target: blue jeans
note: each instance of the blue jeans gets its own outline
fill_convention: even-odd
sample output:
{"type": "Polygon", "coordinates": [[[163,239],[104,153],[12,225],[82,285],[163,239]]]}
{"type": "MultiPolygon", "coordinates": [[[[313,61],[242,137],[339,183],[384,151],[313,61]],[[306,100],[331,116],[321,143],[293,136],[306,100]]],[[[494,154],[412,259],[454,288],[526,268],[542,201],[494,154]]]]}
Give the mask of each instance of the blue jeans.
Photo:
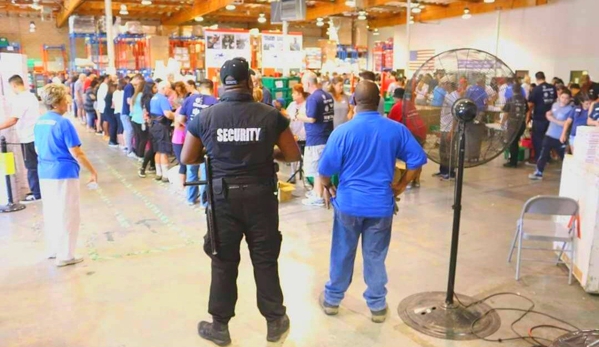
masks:
{"type": "Polygon", "coordinates": [[[355,217],[335,210],[330,262],[330,280],[325,286],[325,299],[327,303],[336,306],[340,304],[352,280],[356,251],[360,235],[362,236],[362,249],[364,264],[363,272],[367,289],[363,295],[371,311],[378,311],[386,308],[387,276],[385,262],[390,242],[392,221],[394,217],[372,218],[355,217]]]}
{"type": "MultiPolygon", "coordinates": [[[[206,174],[205,163],[200,165],[187,165],[187,171],[186,180],[187,182],[196,181],[200,180],[199,173],[200,168],[201,170],[202,178],[206,179],[206,174]]],[[[203,197],[206,189],[205,185],[200,186],[188,186],[186,191],[187,197],[187,202],[194,203],[199,197],[203,197]]],[[[207,203],[201,200],[201,206],[206,207],[207,203]]]]}

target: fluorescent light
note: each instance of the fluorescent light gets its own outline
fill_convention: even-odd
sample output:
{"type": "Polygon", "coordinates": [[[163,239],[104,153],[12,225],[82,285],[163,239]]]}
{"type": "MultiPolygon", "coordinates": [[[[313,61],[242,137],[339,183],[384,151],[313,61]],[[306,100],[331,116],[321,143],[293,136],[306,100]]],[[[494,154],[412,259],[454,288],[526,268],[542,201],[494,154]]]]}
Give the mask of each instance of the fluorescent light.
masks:
{"type": "Polygon", "coordinates": [[[409,24],[414,24],[415,22],[414,23],[414,18],[415,17],[411,16],[410,15],[409,24]]]}
{"type": "Polygon", "coordinates": [[[236,6],[234,4],[230,4],[226,6],[225,9],[231,11],[232,11],[236,9],[236,6]]]}
{"type": "Polygon", "coordinates": [[[464,10],[464,14],[462,16],[463,19],[470,19],[471,17],[470,11],[469,8],[466,7],[464,10]]]}
{"type": "Polygon", "coordinates": [[[345,5],[349,7],[356,7],[356,1],[345,1],[345,5]]]}
{"type": "Polygon", "coordinates": [[[374,36],[378,36],[379,34],[378,28],[376,28],[375,30],[374,28],[373,34],[374,36]]]}
{"type": "Polygon", "coordinates": [[[366,15],[368,14],[364,11],[360,11],[359,10],[357,19],[360,20],[365,20],[367,19],[366,15]]]}
{"type": "Polygon", "coordinates": [[[319,27],[320,27],[324,26],[324,22],[320,21],[317,21],[316,25],[319,27]]]}
{"type": "Polygon", "coordinates": [[[264,23],[268,20],[265,18],[265,14],[264,13],[260,13],[259,15],[258,22],[260,23],[264,23]]]}
{"type": "Polygon", "coordinates": [[[194,19],[196,22],[200,22],[204,21],[204,18],[201,16],[197,16],[199,17],[195,17],[194,19]]]}
{"type": "Polygon", "coordinates": [[[484,0],[484,3],[493,3],[496,1],[494,0],[484,0]]]}
{"type": "Polygon", "coordinates": [[[31,21],[29,25],[29,32],[32,33],[36,31],[36,25],[34,21],[31,21]]]}
{"type": "Polygon", "coordinates": [[[150,0],[142,0],[141,3],[141,5],[146,6],[151,5],[152,3],[152,1],[150,0]]]}
{"type": "Polygon", "coordinates": [[[421,11],[420,7],[415,7],[411,9],[411,12],[416,14],[421,13],[422,9],[421,11]]]}
{"type": "Polygon", "coordinates": [[[121,6],[120,4],[120,9],[119,14],[124,16],[129,14],[128,10],[126,5],[122,4],[121,6]]]}

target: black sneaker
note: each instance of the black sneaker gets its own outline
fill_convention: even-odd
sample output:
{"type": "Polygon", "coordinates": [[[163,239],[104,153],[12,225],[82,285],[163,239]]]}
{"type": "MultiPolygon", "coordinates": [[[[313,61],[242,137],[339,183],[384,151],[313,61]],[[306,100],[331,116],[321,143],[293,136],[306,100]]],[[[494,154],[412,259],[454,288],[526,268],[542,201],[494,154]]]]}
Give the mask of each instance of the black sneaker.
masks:
{"type": "Polygon", "coordinates": [[[321,307],[326,315],[332,316],[333,315],[337,315],[339,311],[339,305],[335,306],[330,304],[326,302],[324,292],[320,294],[319,301],[321,307]]]}
{"type": "Polygon", "coordinates": [[[156,181],[161,181],[162,180],[162,176],[160,176],[156,175],[155,178],[156,181]]]}
{"type": "Polygon", "coordinates": [[[517,164],[513,164],[509,162],[504,164],[503,163],[503,167],[508,168],[517,168],[517,164]]]}
{"type": "Polygon", "coordinates": [[[432,174],[432,177],[439,177],[444,175],[443,173],[439,172],[432,174]]]}
{"type": "Polygon", "coordinates": [[[149,173],[154,173],[156,172],[156,168],[155,167],[151,167],[146,171],[149,173]]]}
{"type": "Polygon", "coordinates": [[[231,344],[231,340],[227,325],[225,325],[218,323],[210,323],[205,321],[201,321],[198,325],[198,334],[203,338],[207,340],[211,341],[219,346],[226,346],[231,344]]]}
{"type": "Polygon", "coordinates": [[[383,323],[386,319],[388,311],[388,307],[387,306],[383,309],[378,311],[371,311],[372,316],[371,317],[372,322],[379,323],[383,323]]]}
{"type": "Polygon", "coordinates": [[[290,326],[290,322],[288,317],[289,316],[285,315],[278,320],[270,322],[267,322],[267,341],[271,342],[275,342],[279,341],[284,334],[289,330],[290,326]]]}
{"type": "Polygon", "coordinates": [[[140,168],[138,172],[138,176],[141,178],[145,178],[146,176],[145,169],[141,168],[140,168]]]}

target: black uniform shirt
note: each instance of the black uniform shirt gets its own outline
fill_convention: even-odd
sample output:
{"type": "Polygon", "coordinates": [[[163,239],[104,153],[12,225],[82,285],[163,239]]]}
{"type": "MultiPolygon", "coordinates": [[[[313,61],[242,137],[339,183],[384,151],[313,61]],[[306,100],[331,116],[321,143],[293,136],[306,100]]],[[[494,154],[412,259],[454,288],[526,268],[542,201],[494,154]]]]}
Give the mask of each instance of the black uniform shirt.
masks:
{"type": "Polygon", "coordinates": [[[213,174],[213,178],[236,177],[257,177],[270,178],[274,177],[273,160],[273,153],[275,144],[280,135],[289,125],[289,120],[273,107],[253,101],[252,95],[238,92],[226,92],[221,98],[220,103],[204,110],[188,124],[188,130],[191,134],[201,139],[211,159],[213,174]]]}
{"type": "Polygon", "coordinates": [[[529,97],[529,102],[534,103],[533,115],[532,120],[547,121],[546,117],[546,113],[551,110],[553,104],[557,98],[557,94],[555,86],[549,84],[545,82],[534,88],[529,97]]]}

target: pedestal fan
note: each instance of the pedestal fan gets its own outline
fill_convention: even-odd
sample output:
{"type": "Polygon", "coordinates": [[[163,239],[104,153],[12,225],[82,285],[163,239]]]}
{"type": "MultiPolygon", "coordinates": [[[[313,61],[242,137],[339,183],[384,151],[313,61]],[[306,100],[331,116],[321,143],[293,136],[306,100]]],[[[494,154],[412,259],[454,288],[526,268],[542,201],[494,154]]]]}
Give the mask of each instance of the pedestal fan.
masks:
{"type": "Polygon", "coordinates": [[[406,88],[403,103],[404,124],[418,137],[430,160],[447,168],[451,178],[453,169],[457,168],[453,210],[453,224],[447,292],[426,292],[413,295],[403,300],[398,307],[399,316],[407,325],[424,334],[439,338],[454,340],[469,340],[492,335],[500,328],[500,316],[487,305],[472,298],[454,293],[460,228],[462,192],[464,176],[464,168],[482,165],[499,156],[514,139],[523,123],[525,112],[525,100],[512,70],[498,58],[486,52],[474,49],[459,49],[445,52],[430,59],[416,72],[406,88]],[[432,90],[428,90],[434,79],[438,84],[432,90]]]}

